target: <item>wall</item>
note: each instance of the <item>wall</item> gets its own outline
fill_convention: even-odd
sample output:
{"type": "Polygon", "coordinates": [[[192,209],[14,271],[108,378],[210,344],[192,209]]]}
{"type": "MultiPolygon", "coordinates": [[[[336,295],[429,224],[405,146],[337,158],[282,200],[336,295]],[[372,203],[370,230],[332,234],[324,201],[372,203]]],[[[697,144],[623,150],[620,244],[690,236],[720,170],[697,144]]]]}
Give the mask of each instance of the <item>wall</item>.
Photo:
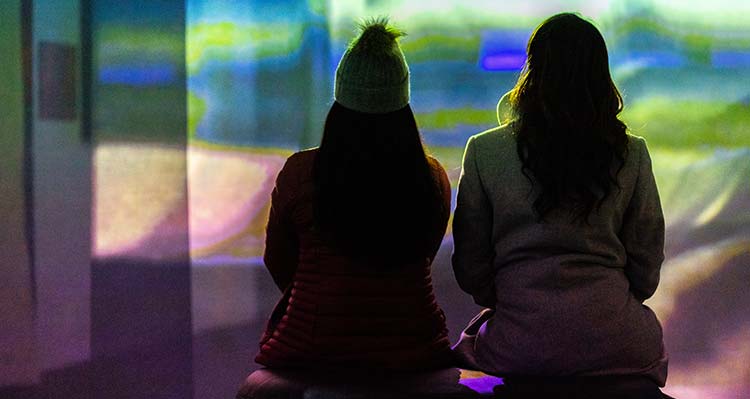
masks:
{"type": "Polygon", "coordinates": [[[92,375],[96,375],[91,390],[91,397],[156,398],[188,398],[193,396],[192,372],[190,267],[188,237],[186,155],[187,131],[185,65],[185,2],[181,0],[91,0],[92,57],[91,90],[91,130],[93,142],[93,246],[91,272],[91,329],[92,375]]]}
{"type": "MultiPolygon", "coordinates": [[[[91,189],[91,145],[81,138],[81,67],[80,0],[46,0],[34,2],[33,21],[34,80],[33,85],[34,101],[33,146],[34,245],[37,317],[36,321],[37,345],[40,355],[40,365],[44,370],[60,369],[66,366],[87,361],[90,356],[90,335],[91,189]],[[40,46],[42,42],[52,42],[73,47],[75,57],[73,76],[66,76],[64,70],[56,69],[54,79],[73,79],[75,91],[75,114],[68,118],[42,116],[40,105],[40,46]]],[[[51,93],[58,96],[62,93],[51,93]]]]}
{"type": "Polygon", "coordinates": [[[34,384],[38,378],[35,353],[33,343],[33,284],[29,249],[26,242],[26,226],[24,168],[24,90],[22,77],[21,34],[21,1],[10,0],[0,2],[0,55],[0,77],[0,103],[2,108],[0,122],[0,208],[0,278],[0,364],[0,386],[21,386],[34,384]]]}

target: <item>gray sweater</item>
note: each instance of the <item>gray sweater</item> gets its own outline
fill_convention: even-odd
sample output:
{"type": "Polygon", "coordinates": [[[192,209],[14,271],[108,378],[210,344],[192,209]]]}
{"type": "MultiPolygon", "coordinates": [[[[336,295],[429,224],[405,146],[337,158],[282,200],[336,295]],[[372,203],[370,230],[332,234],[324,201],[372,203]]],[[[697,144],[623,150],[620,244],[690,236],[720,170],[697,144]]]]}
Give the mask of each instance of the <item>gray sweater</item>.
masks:
{"type": "Polygon", "coordinates": [[[664,221],[645,139],[629,135],[629,153],[617,180],[622,190],[613,189],[601,207],[590,215],[589,224],[574,224],[565,212],[552,212],[544,223],[537,222],[532,205],[536,192],[522,172],[514,137],[507,125],[473,136],[466,146],[453,225],[454,242],[453,267],[459,285],[481,305],[492,309],[471,322],[455,349],[469,367],[500,375],[597,375],[640,374],[647,375],[663,386],[666,380],[667,360],[663,345],[661,327],[655,315],[643,302],[655,292],[663,259],[664,221]]]}

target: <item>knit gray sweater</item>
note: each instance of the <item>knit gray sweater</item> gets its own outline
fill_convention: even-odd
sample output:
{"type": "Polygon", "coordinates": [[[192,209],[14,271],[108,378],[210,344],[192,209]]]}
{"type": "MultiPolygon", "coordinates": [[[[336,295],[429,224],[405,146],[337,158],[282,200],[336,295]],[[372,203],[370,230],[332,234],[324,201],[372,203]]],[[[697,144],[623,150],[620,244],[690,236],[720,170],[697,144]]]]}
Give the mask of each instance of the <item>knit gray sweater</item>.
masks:
{"type": "Polygon", "coordinates": [[[600,208],[591,213],[588,224],[573,223],[565,212],[551,213],[543,224],[537,221],[533,208],[534,189],[523,173],[511,128],[506,125],[473,136],[466,146],[453,225],[454,242],[453,267],[459,285],[481,305],[494,309],[472,321],[455,348],[468,367],[499,375],[609,375],[638,374],[647,375],[663,386],[666,380],[667,360],[663,345],[661,327],[654,313],[642,302],[655,292],[663,259],[664,221],[645,139],[629,135],[628,156],[618,176],[619,190],[613,189],[600,208]]]}

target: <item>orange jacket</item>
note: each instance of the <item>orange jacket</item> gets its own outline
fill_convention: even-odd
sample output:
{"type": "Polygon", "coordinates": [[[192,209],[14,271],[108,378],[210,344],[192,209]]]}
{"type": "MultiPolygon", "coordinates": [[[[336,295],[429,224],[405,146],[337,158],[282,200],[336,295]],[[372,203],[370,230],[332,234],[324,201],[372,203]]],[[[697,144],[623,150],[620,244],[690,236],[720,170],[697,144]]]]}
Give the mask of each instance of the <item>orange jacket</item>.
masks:
{"type": "Polygon", "coordinates": [[[442,229],[429,238],[432,253],[426,253],[422,264],[408,264],[398,268],[374,268],[359,264],[328,243],[312,229],[313,211],[313,164],[317,149],[296,153],[289,158],[279,174],[273,194],[266,241],[265,263],[275,282],[283,292],[283,297],[274,310],[262,339],[256,362],[271,367],[296,367],[349,366],[394,369],[420,369],[444,367],[449,364],[451,357],[444,314],[435,301],[430,274],[430,266],[444,234],[450,207],[450,187],[445,171],[435,159],[429,159],[445,201],[444,214],[440,215],[442,229]]]}

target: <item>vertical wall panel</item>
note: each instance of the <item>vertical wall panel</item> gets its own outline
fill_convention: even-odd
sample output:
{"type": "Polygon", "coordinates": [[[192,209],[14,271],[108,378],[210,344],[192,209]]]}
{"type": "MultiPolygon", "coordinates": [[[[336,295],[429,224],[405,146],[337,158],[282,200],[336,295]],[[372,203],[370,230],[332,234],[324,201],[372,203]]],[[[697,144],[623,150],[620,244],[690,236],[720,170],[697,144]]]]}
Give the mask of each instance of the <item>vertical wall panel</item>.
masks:
{"type": "Polygon", "coordinates": [[[34,347],[33,314],[33,282],[29,249],[27,245],[24,170],[24,93],[22,44],[21,1],[11,0],[0,2],[0,55],[0,77],[0,105],[2,111],[0,121],[0,221],[0,297],[0,373],[0,387],[33,385],[39,377],[34,347]]]}
{"type": "Polygon", "coordinates": [[[36,327],[41,366],[44,370],[58,370],[87,362],[90,357],[90,289],[91,149],[89,144],[81,138],[81,107],[80,0],[46,0],[35,2],[33,14],[33,127],[32,131],[34,219],[34,266],[36,286],[36,327]]]}
{"type": "Polygon", "coordinates": [[[187,398],[192,396],[192,361],[190,295],[190,267],[188,246],[186,164],[185,150],[187,135],[185,65],[185,5],[183,1],[147,1],[91,0],[92,57],[91,82],[92,139],[94,143],[93,190],[92,339],[93,371],[96,375],[92,397],[111,397],[187,398]]]}

